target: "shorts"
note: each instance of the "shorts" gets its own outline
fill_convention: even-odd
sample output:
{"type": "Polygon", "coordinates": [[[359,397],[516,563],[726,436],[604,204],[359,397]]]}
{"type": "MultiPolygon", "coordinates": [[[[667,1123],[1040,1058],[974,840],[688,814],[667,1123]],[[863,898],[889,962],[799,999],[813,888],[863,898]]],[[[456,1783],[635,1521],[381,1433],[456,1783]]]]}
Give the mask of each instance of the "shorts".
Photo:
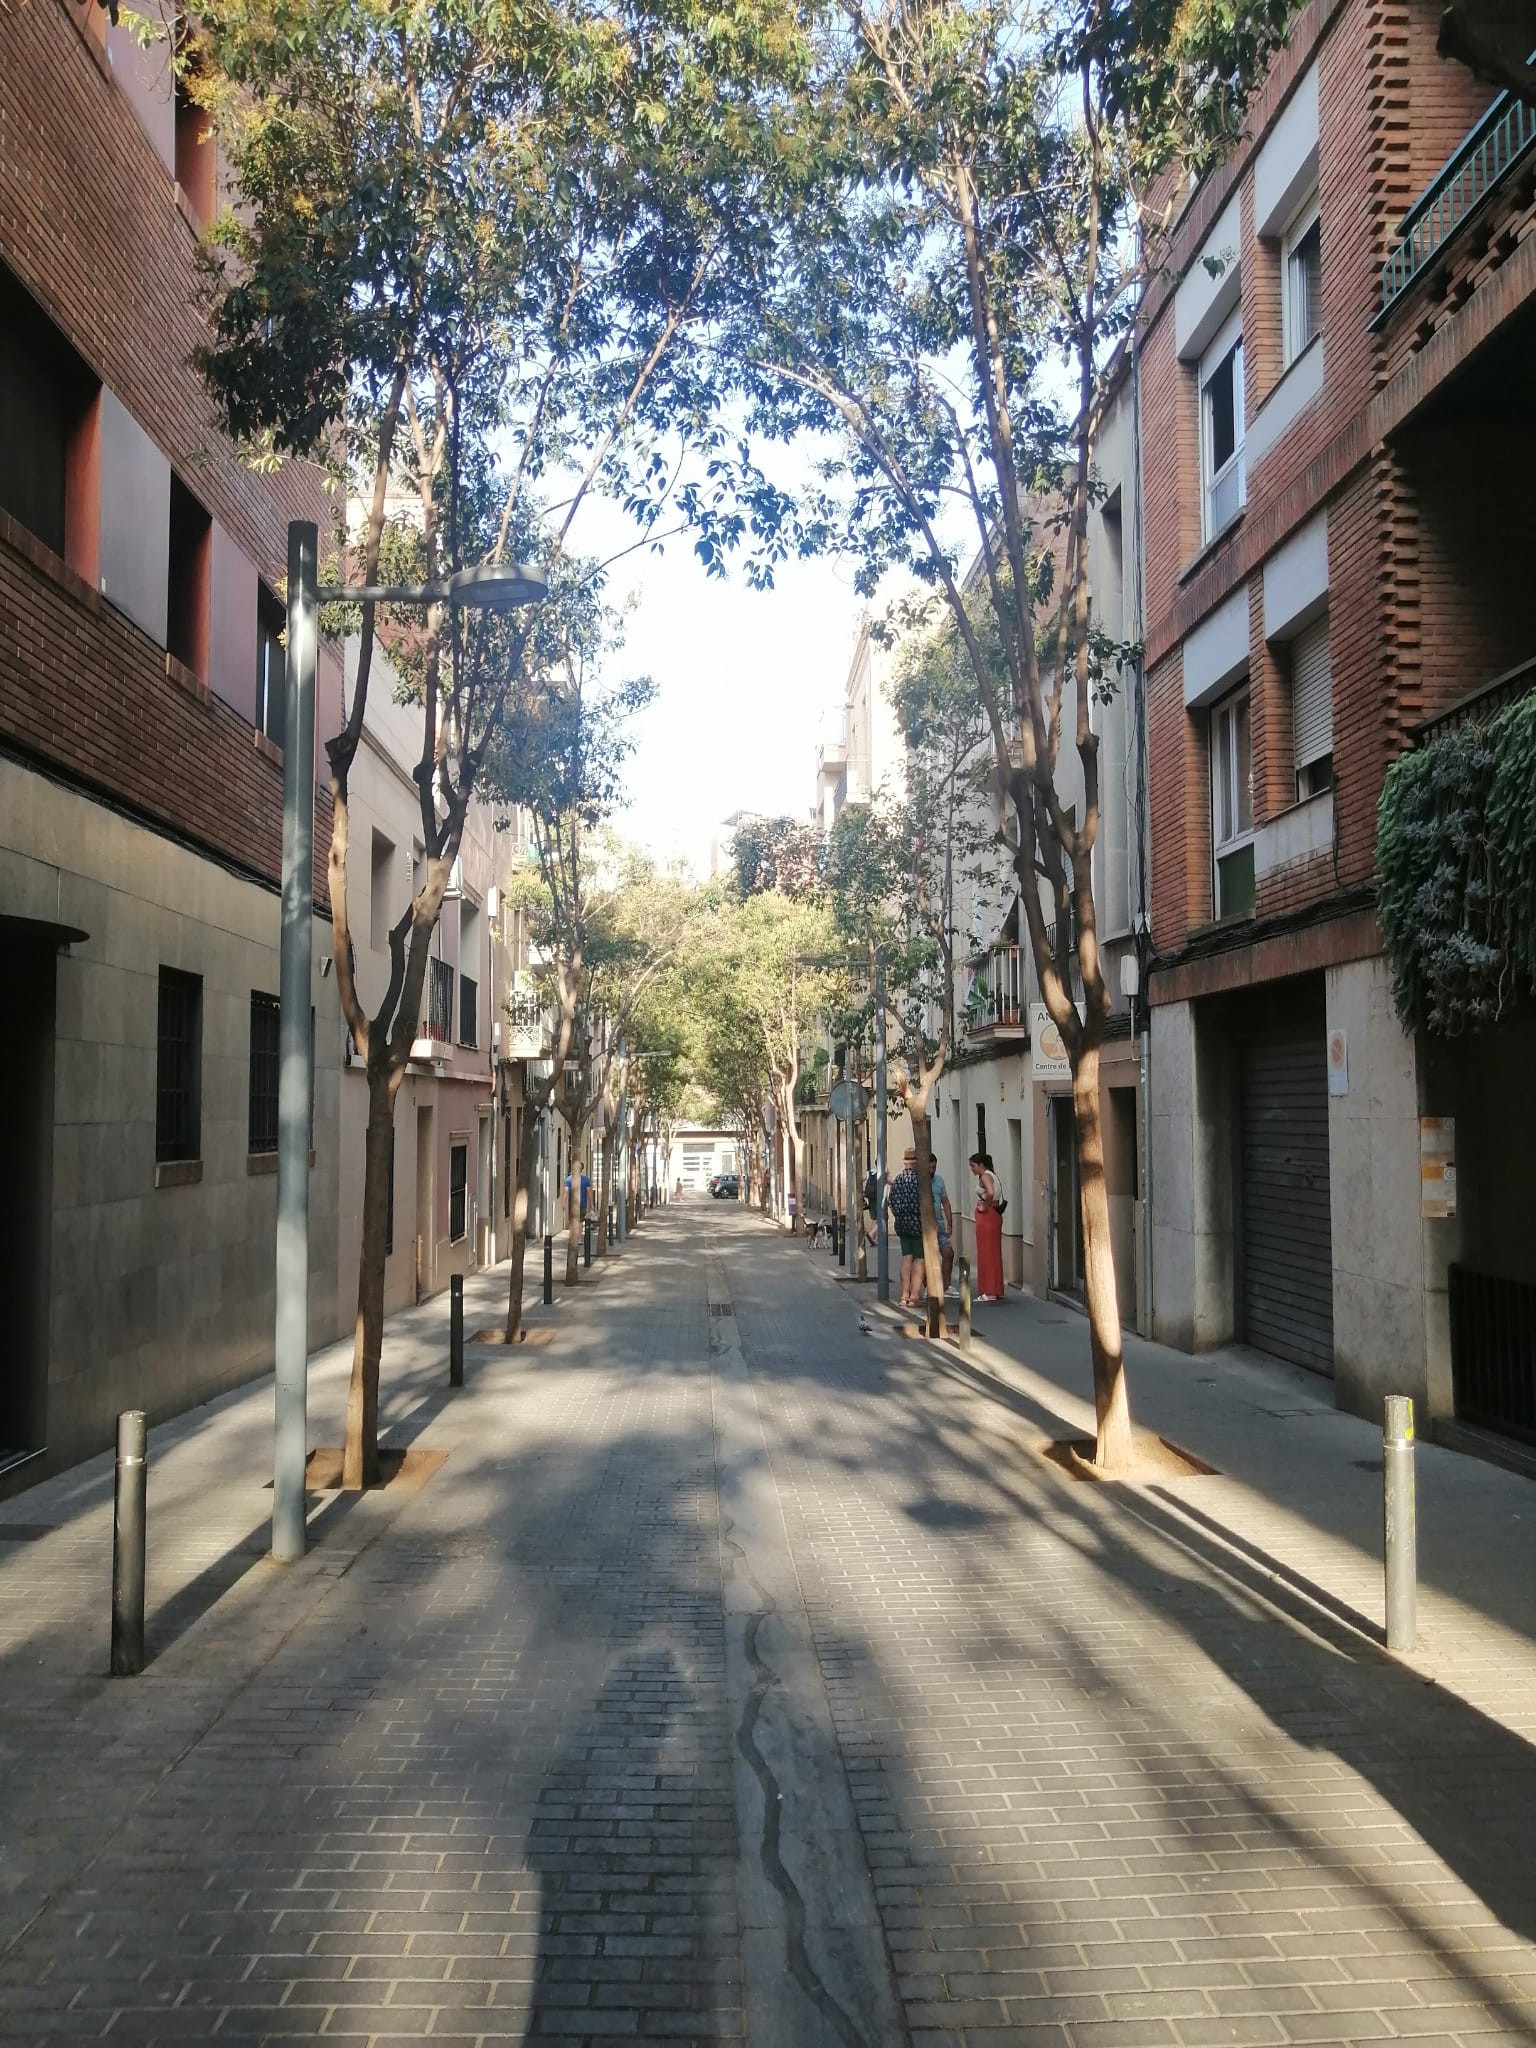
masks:
{"type": "Polygon", "coordinates": [[[899,1240],[902,1257],[921,1257],[923,1249],[921,1234],[915,1234],[899,1233],[899,1240]]]}

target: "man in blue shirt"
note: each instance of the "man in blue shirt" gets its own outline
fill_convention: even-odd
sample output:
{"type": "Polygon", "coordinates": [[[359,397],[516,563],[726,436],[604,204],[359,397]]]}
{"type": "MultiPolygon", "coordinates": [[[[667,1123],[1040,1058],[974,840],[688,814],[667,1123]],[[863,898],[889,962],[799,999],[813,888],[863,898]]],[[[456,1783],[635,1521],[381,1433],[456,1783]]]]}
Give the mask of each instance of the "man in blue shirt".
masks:
{"type": "MultiPolygon", "coordinates": [[[[590,1183],[588,1175],[584,1169],[580,1175],[579,1192],[579,1218],[583,1220],[586,1218],[590,1183]]],[[[571,1191],[572,1177],[568,1172],[565,1182],[566,1202],[568,1212],[571,1191]]]]}

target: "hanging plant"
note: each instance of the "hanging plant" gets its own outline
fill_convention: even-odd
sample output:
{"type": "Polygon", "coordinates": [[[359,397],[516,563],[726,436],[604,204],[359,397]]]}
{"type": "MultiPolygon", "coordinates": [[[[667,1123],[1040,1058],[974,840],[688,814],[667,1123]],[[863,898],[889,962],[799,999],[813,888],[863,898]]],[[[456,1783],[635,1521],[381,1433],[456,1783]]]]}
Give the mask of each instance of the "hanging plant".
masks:
{"type": "Polygon", "coordinates": [[[1536,696],[1526,696],[1484,726],[1470,721],[1391,764],[1379,805],[1377,853],[1380,922],[1392,966],[1394,1003],[1404,1025],[1450,1037],[1495,1023],[1518,993],[1536,988],[1536,696]]]}

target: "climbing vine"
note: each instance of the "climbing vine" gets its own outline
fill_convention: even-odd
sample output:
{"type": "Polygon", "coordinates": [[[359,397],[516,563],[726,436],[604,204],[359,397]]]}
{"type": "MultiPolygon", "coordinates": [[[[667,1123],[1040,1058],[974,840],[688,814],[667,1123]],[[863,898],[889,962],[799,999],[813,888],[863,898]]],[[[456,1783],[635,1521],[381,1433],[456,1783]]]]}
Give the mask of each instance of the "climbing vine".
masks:
{"type": "Polygon", "coordinates": [[[1493,1024],[1519,995],[1536,989],[1536,694],[1527,694],[1485,724],[1468,722],[1398,759],[1389,770],[1379,807],[1377,851],[1380,923],[1393,968],[1395,1005],[1404,1024],[1448,1037],[1493,1024]]]}

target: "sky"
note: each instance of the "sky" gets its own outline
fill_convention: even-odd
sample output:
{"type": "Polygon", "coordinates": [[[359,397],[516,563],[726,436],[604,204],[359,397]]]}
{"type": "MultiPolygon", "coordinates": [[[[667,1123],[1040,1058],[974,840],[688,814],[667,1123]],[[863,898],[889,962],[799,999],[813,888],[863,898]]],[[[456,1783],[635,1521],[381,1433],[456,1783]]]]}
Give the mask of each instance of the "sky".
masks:
{"type": "MultiPolygon", "coordinates": [[[[685,534],[664,543],[664,553],[631,553],[612,570],[607,596],[617,605],[633,597],[623,652],[610,663],[611,680],[647,674],[657,687],[655,702],[635,721],[636,751],[627,772],[631,803],[614,821],[620,835],[664,860],[684,857],[702,880],[710,871],[711,841],[723,841],[722,821],[737,810],[808,815],[813,803],[817,744],[836,724],[864,602],[854,591],[852,562],[827,559],[782,565],[770,592],[752,590],[737,564],[724,580],[706,576],[685,534]]],[[[633,540],[634,529],[617,507],[588,500],[572,538],[579,552],[608,556],[633,540]]]]}

